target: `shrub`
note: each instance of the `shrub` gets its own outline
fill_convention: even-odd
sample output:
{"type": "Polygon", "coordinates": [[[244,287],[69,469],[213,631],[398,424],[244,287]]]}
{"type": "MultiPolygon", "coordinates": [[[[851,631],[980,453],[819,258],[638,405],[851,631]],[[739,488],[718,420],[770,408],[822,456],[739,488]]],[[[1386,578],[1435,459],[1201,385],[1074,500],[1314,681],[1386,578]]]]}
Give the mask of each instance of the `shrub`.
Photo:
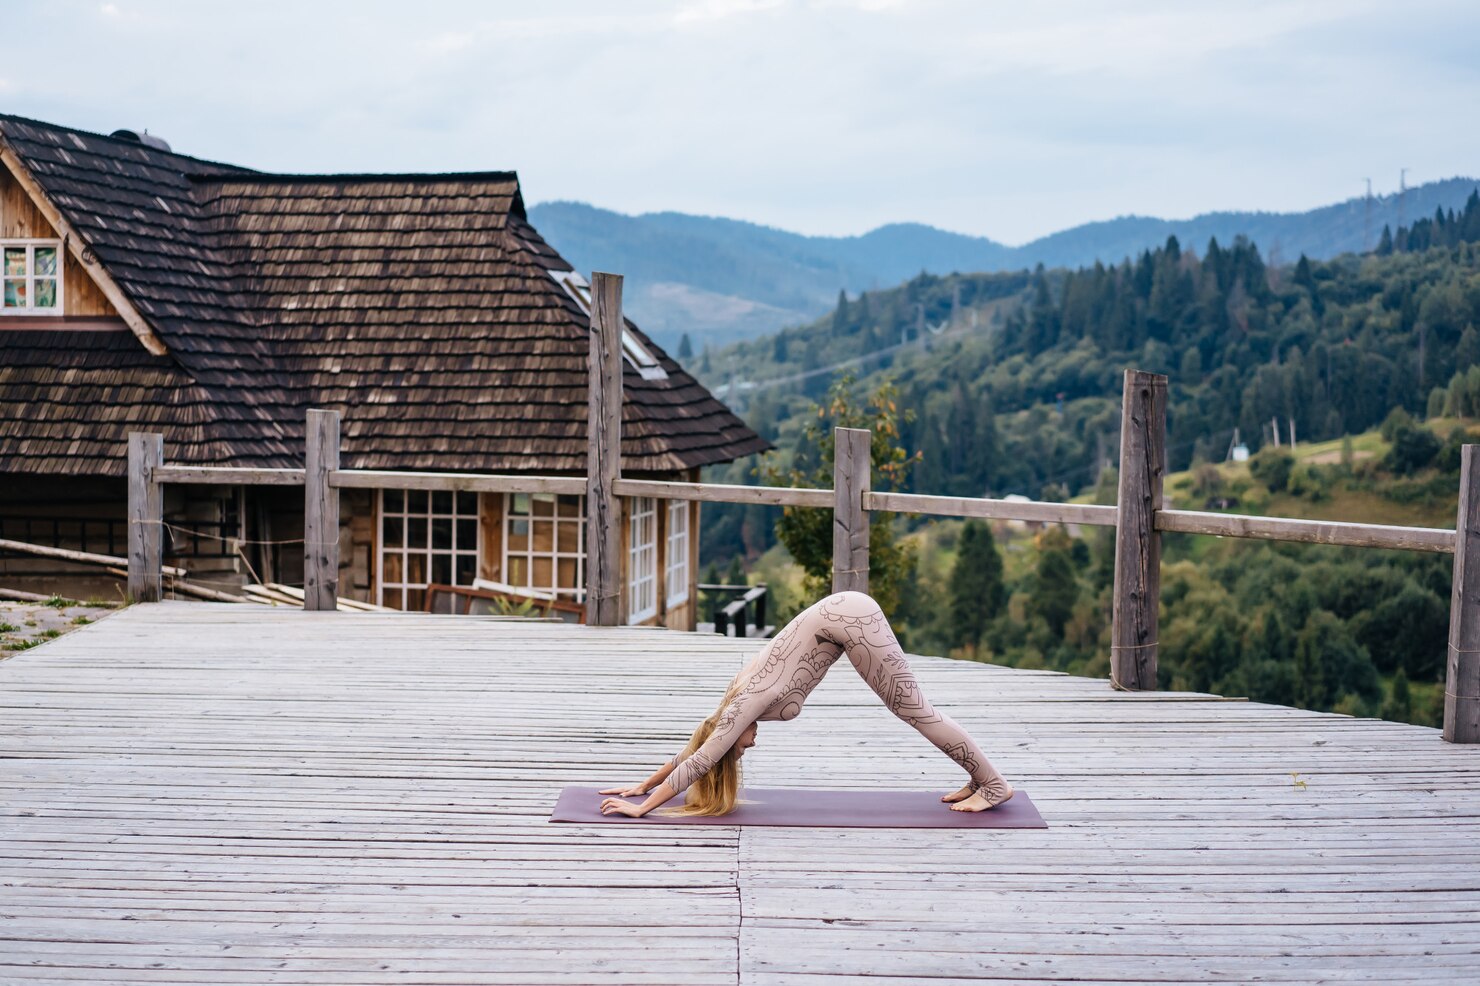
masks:
{"type": "Polygon", "coordinates": [[[1441,448],[1441,443],[1431,431],[1425,427],[1408,424],[1395,428],[1390,439],[1392,443],[1384,459],[1384,466],[1399,475],[1409,475],[1427,466],[1434,461],[1441,448]]]}
{"type": "Polygon", "coordinates": [[[1295,462],[1293,455],[1287,451],[1277,448],[1265,448],[1249,460],[1250,471],[1254,478],[1263,484],[1272,492],[1280,492],[1286,488],[1295,462]]]}

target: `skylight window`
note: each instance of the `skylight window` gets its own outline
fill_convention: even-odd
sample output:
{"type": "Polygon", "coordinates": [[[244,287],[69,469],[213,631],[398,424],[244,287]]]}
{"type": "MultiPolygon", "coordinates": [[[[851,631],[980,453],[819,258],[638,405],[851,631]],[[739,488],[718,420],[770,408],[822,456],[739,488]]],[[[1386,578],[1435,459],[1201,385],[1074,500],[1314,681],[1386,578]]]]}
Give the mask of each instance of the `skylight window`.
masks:
{"type": "MultiPolygon", "coordinates": [[[[664,380],[668,378],[665,370],[648,349],[624,326],[622,336],[622,348],[625,361],[637,370],[644,379],[664,380]]],[[[591,292],[589,283],[578,272],[550,270],[549,274],[589,316],[591,309],[591,292]]]]}
{"type": "Polygon", "coordinates": [[[62,255],[60,242],[53,240],[0,240],[0,315],[53,315],[62,313],[62,255]]]}

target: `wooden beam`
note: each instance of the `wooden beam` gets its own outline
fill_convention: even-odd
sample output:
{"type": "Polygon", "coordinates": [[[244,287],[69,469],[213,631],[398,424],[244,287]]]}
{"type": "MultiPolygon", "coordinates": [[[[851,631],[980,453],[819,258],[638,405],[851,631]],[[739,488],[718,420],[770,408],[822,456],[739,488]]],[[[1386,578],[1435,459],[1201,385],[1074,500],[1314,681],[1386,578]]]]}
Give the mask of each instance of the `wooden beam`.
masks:
{"type": "Polygon", "coordinates": [[[135,602],[157,602],[161,599],[163,514],[161,488],[152,473],[163,461],[163,436],[156,433],[130,433],[128,440],[128,523],[127,596],[135,602]]]}
{"type": "Polygon", "coordinates": [[[866,492],[863,496],[864,509],[904,513],[1087,525],[1112,526],[1116,524],[1117,508],[1113,506],[1029,501],[1015,501],[985,498],[968,498],[884,492],[866,492]]]}
{"type": "Polygon", "coordinates": [[[306,424],[304,570],[305,609],[313,611],[337,611],[339,568],[340,517],[339,491],[329,484],[329,474],[338,468],[340,459],[340,415],[336,410],[308,410],[306,424]]]}
{"type": "Polygon", "coordinates": [[[571,477],[452,473],[432,473],[362,470],[335,470],[328,475],[329,486],[337,488],[441,490],[469,492],[515,492],[584,495],[587,489],[587,478],[571,477]]]}
{"type": "MultiPolygon", "coordinates": [[[[234,603],[244,603],[253,601],[246,597],[222,592],[190,583],[182,578],[170,578],[164,588],[169,592],[188,595],[198,598],[212,601],[234,603]]],[[[106,571],[110,574],[126,578],[127,574],[125,569],[110,566],[106,571]]]]}
{"type": "Polygon", "coordinates": [[[835,501],[832,489],[821,490],[780,487],[752,486],[648,480],[618,479],[615,484],[615,492],[620,496],[645,496],[663,499],[676,499],[749,504],[757,504],[830,508],[835,501]]]}
{"type": "Polygon", "coordinates": [[[1480,742],[1480,444],[1462,446],[1461,471],[1455,546],[1443,724],[1443,738],[1450,742],[1471,744],[1480,742]]]}
{"type": "Polygon", "coordinates": [[[868,491],[871,483],[871,432],[866,429],[835,428],[835,441],[833,555],[833,592],[850,591],[868,592],[869,584],[869,516],[863,505],[863,494],[868,491]]]}
{"type": "MultiPolygon", "coordinates": [[[[0,539],[0,550],[53,558],[87,564],[123,569],[128,563],[127,558],[34,544],[6,539],[0,539]]],[[[162,574],[178,577],[186,577],[186,569],[160,565],[162,574]]]]}
{"type": "Polygon", "coordinates": [[[301,486],[304,482],[304,470],[296,468],[259,468],[168,465],[155,470],[156,482],[163,483],[199,484],[245,486],[254,485],[301,486]]]}
{"type": "Polygon", "coordinates": [[[0,599],[24,602],[46,603],[55,597],[44,594],[34,593],[19,590],[0,588],[0,599]]]}
{"type": "Polygon", "coordinates": [[[614,484],[620,477],[622,393],[622,276],[593,272],[591,288],[591,328],[589,353],[586,560],[586,621],[589,626],[613,626],[621,623],[620,511],[614,484]]]}
{"type": "Polygon", "coordinates": [[[58,233],[67,250],[94,281],[102,293],[117,310],[125,323],[152,355],[160,356],[168,354],[168,349],[152,327],[101,263],[87,242],[62,215],[19,157],[0,135],[0,159],[37,208],[58,233]]]}
{"type": "Polygon", "coordinates": [[[1443,553],[1454,551],[1455,537],[1453,532],[1441,529],[1364,524],[1178,510],[1159,510],[1156,515],[1156,529],[1164,531],[1296,542],[1423,551],[1443,553]]]}
{"type": "Polygon", "coordinates": [[[1156,528],[1156,513],[1161,509],[1165,451],[1166,376],[1128,369],[1124,374],[1114,583],[1111,658],[1111,685],[1126,690],[1153,690],[1157,688],[1158,627],[1160,575],[1160,535],[1156,528]]]}

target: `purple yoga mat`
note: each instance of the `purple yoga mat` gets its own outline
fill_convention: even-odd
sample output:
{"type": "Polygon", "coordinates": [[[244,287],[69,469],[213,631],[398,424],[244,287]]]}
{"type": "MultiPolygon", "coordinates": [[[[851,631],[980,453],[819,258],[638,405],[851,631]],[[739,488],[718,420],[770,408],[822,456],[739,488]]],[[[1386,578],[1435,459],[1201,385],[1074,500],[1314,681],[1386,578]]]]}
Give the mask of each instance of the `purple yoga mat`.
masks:
{"type": "MultiPolygon", "coordinates": [[[[741,795],[747,802],[728,815],[719,817],[672,817],[654,811],[639,819],[620,814],[602,815],[598,809],[604,797],[596,788],[568,787],[562,791],[549,821],[588,824],[614,822],[653,825],[713,825],[822,827],[993,829],[1048,828],[1046,823],[1023,789],[1018,788],[1010,800],[992,809],[975,813],[951,811],[939,800],[940,792],[779,789],[742,789],[741,795]]],[[[682,804],[677,797],[669,805],[682,804]]],[[[642,798],[623,799],[640,803],[642,798]]]]}

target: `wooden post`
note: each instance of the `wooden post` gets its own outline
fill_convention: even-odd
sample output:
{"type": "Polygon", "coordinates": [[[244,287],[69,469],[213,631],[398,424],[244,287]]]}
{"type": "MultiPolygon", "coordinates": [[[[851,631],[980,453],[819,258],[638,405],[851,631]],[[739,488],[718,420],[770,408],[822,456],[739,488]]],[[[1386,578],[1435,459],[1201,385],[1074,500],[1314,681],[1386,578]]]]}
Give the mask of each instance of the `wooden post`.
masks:
{"type": "Polygon", "coordinates": [[[329,486],[329,473],[340,468],[340,416],[337,411],[308,410],[306,426],[304,553],[304,610],[336,611],[338,599],[340,515],[338,489],[329,486]]]}
{"type": "Polygon", "coordinates": [[[869,521],[862,505],[862,494],[871,488],[871,432],[866,429],[837,428],[834,433],[835,441],[833,555],[833,592],[849,590],[867,592],[869,587],[869,521]]]}
{"type": "Polygon", "coordinates": [[[153,476],[153,470],[163,464],[163,436],[157,433],[130,433],[128,437],[128,545],[127,596],[135,602],[157,602],[162,597],[162,548],[163,526],[162,491],[153,476]]]}
{"type": "Polygon", "coordinates": [[[1161,508],[1164,467],[1167,383],[1166,376],[1128,369],[1124,376],[1114,578],[1111,660],[1111,682],[1114,687],[1126,690],[1156,690],[1160,578],[1160,533],[1154,528],[1155,512],[1161,508]]]}
{"type": "Polygon", "coordinates": [[[597,272],[592,275],[587,475],[586,574],[586,623],[591,626],[613,626],[621,624],[620,508],[613,486],[620,475],[622,392],[622,344],[623,322],[621,308],[622,276],[597,272]]]}
{"type": "Polygon", "coordinates": [[[1464,445],[1462,449],[1459,499],[1455,538],[1452,593],[1443,725],[1443,739],[1457,743],[1480,743],[1480,445],[1464,445]]]}

